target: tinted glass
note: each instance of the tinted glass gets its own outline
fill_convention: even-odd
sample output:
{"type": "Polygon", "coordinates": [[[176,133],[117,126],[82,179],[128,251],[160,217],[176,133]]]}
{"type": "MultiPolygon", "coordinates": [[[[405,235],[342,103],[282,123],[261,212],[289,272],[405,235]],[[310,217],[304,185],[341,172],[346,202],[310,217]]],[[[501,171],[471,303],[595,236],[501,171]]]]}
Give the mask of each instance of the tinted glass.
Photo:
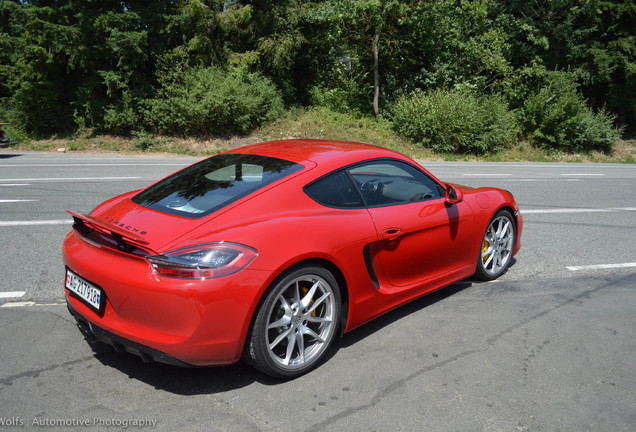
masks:
{"type": "Polygon", "coordinates": [[[375,161],[355,166],[349,170],[356,184],[359,188],[368,206],[378,206],[398,204],[428,200],[442,197],[441,187],[424,173],[411,165],[403,162],[385,160],[387,161],[375,161]]]}
{"type": "Polygon", "coordinates": [[[173,175],[152,186],[133,197],[133,202],[158,211],[193,218],[199,218],[207,215],[265,186],[302,169],[302,165],[280,159],[262,156],[230,154],[231,155],[220,155],[204,160],[173,175]]]}
{"type": "Polygon", "coordinates": [[[342,207],[346,208],[359,207],[365,207],[355,186],[346,171],[340,171],[326,176],[314,182],[305,188],[306,193],[315,200],[321,204],[331,207],[342,207]]]}

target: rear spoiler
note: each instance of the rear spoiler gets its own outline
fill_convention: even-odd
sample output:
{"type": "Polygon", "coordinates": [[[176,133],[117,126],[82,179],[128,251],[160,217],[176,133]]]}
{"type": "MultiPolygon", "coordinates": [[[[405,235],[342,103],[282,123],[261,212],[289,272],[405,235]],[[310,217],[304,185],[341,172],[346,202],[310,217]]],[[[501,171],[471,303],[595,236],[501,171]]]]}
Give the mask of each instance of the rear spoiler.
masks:
{"type": "Polygon", "coordinates": [[[117,226],[107,224],[97,219],[82,213],[76,213],[67,210],[67,212],[73,216],[74,220],[74,227],[80,223],[86,227],[86,223],[99,231],[110,233],[113,238],[119,237],[129,243],[146,248],[149,243],[146,239],[139,235],[117,226]]]}

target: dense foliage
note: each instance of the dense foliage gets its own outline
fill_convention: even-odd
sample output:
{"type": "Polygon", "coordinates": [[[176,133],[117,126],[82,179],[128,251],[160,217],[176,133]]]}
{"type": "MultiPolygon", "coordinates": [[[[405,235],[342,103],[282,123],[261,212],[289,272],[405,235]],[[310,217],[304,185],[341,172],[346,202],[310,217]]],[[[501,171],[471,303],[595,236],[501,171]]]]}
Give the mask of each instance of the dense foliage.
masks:
{"type": "Polygon", "coordinates": [[[633,0],[557,0],[537,3],[518,0],[166,0],[31,0],[0,0],[0,121],[12,121],[29,134],[46,135],[87,130],[119,134],[207,134],[244,133],[281,113],[283,105],[313,105],[362,116],[377,114],[392,121],[396,130],[417,142],[441,151],[487,153],[508,145],[522,134],[539,146],[568,150],[609,149],[622,130],[632,133],[636,126],[636,6],[633,0]]]}
{"type": "Polygon", "coordinates": [[[411,95],[400,97],[393,110],[393,119],[395,127],[401,134],[438,152],[487,154],[498,151],[515,142],[517,138],[519,127],[516,119],[501,96],[495,95],[483,96],[464,86],[449,91],[442,88],[433,90],[426,94],[419,90],[414,91],[411,95]]]}
{"type": "Polygon", "coordinates": [[[268,79],[257,73],[249,73],[243,68],[230,68],[227,72],[218,67],[199,67],[186,70],[178,81],[160,88],[157,97],[146,101],[147,109],[139,121],[152,130],[169,135],[176,131],[189,134],[204,134],[210,130],[217,133],[238,132],[245,133],[257,125],[277,117],[282,111],[282,99],[273,83],[268,79]]]}

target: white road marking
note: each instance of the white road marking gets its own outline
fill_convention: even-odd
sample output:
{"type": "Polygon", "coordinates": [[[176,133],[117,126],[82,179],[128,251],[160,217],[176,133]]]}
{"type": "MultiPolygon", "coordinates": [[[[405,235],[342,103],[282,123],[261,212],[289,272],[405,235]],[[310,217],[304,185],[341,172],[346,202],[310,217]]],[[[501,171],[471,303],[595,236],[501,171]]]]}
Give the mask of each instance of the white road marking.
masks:
{"type": "Polygon", "coordinates": [[[120,180],[132,180],[141,179],[141,177],[77,177],[73,178],[67,177],[69,178],[23,178],[15,179],[17,178],[4,179],[0,179],[0,182],[9,181],[23,182],[26,181],[89,181],[93,180],[97,181],[120,180]]]}
{"type": "Polygon", "coordinates": [[[0,307],[4,308],[19,307],[32,306],[36,305],[36,303],[32,301],[28,301],[24,302],[11,302],[3,304],[0,307]]]}
{"type": "Polygon", "coordinates": [[[16,183],[12,184],[11,183],[7,184],[0,184],[0,187],[6,187],[23,186],[28,186],[31,184],[25,183],[16,183]]]}
{"type": "MultiPolygon", "coordinates": [[[[484,176],[479,178],[493,181],[504,182],[578,182],[582,179],[560,178],[511,178],[491,177],[489,178],[484,176]]],[[[446,181],[449,181],[453,179],[462,180],[458,177],[445,177],[446,181]]]]}
{"type": "Polygon", "coordinates": [[[543,209],[523,209],[522,207],[521,212],[523,214],[555,214],[578,213],[596,213],[613,212],[632,211],[636,211],[636,208],[610,208],[606,209],[582,208],[565,208],[543,209]]]}
{"type": "Polygon", "coordinates": [[[0,199],[0,203],[9,203],[28,202],[36,202],[39,200],[25,199],[0,199]]]}
{"type": "Polygon", "coordinates": [[[26,226],[49,225],[56,225],[71,224],[73,220],[67,219],[62,220],[42,220],[20,221],[0,221],[0,227],[15,226],[26,226]]]}
{"type": "Polygon", "coordinates": [[[0,292],[0,298],[17,298],[22,297],[27,293],[24,291],[14,291],[12,292],[0,292]]]}
{"type": "Polygon", "coordinates": [[[556,209],[521,209],[521,213],[525,215],[526,214],[554,214],[577,213],[588,213],[611,212],[613,209],[595,209],[573,208],[558,208],[556,209]]]}
{"type": "Polygon", "coordinates": [[[15,167],[71,167],[94,166],[186,166],[197,161],[193,159],[193,162],[177,163],[151,163],[147,164],[137,163],[80,163],[72,164],[74,163],[54,164],[11,164],[0,165],[0,167],[6,168],[15,167]]]}
{"type": "Polygon", "coordinates": [[[465,173],[461,176],[468,177],[502,177],[511,176],[514,174],[502,173],[465,173]]]}
{"type": "Polygon", "coordinates": [[[631,268],[636,268],[636,262],[632,263],[607,264],[592,265],[580,266],[570,266],[566,267],[569,271],[592,270],[610,269],[631,268]]]}
{"type": "Polygon", "coordinates": [[[64,306],[67,304],[65,303],[36,303],[33,301],[26,301],[22,302],[8,302],[1,305],[0,306],[1,307],[13,308],[18,307],[27,307],[38,306],[42,307],[59,306],[64,306]]]}
{"type": "Polygon", "coordinates": [[[579,179],[559,179],[549,178],[539,179],[527,178],[523,178],[521,179],[500,179],[500,181],[515,182],[577,182],[581,180],[579,179]]]}
{"type": "Polygon", "coordinates": [[[627,164],[615,164],[603,165],[595,163],[585,164],[581,164],[550,162],[541,163],[527,162],[459,162],[435,161],[417,160],[422,165],[428,164],[429,165],[457,167],[475,167],[482,168],[486,166],[513,168],[532,168],[542,170],[550,169],[553,170],[557,169],[561,170],[568,169],[582,170],[591,169],[597,169],[605,167],[609,167],[613,170],[618,169],[625,169],[629,170],[633,169],[633,165],[627,164]]]}
{"type": "Polygon", "coordinates": [[[605,176],[605,174],[599,173],[562,173],[561,176],[605,176]]]}

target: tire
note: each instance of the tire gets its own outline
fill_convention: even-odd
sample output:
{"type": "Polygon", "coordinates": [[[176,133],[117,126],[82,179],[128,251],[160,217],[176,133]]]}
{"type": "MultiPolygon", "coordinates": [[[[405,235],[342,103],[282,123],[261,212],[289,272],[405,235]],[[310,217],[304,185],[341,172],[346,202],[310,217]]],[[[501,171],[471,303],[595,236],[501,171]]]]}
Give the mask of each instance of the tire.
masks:
{"type": "Polygon", "coordinates": [[[339,321],[341,302],[340,292],[337,282],[331,273],[323,267],[311,266],[304,266],[285,273],[274,282],[261,301],[246,341],[245,357],[252,366],[273,377],[290,379],[300,376],[314,368],[322,359],[335,338],[339,321]]]}
{"type": "Polygon", "coordinates": [[[494,280],[503,274],[507,269],[511,262],[516,242],[516,228],[514,220],[509,211],[505,210],[500,210],[491,220],[484,234],[478,257],[475,276],[483,280],[494,280]]]}

